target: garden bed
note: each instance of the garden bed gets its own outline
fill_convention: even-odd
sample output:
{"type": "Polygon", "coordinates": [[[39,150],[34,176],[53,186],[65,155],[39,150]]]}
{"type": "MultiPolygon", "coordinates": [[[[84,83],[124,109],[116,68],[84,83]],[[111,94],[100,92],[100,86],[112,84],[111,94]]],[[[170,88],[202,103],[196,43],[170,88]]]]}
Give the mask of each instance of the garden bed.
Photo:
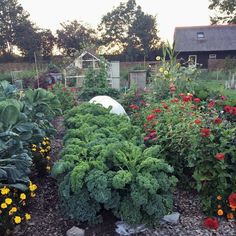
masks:
{"type": "MultiPolygon", "coordinates": [[[[59,208],[60,204],[58,196],[58,188],[55,180],[49,175],[43,178],[33,174],[32,178],[33,182],[37,184],[38,188],[36,197],[32,199],[29,205],[29,211],[33,218],[27,223],[17,226],[13,234],[15,236],[62,236],[66,235],[66,231],[70,229],[73,226],[85,229],[85,236],[113,236],[117,235],[115,231],[115,223],[117,220],[110,212],[106,211],[103,212],[103,223],[91,227],[86,224],[71,220],[63,216],[59,208]]],[[[196,193],[186,191],[178,189],[174,190],[174,211],[177,211],[181,214],[179,223],[177,225],[163,224],[158,229],[152,230],[148,230],[137,235],[143,235],[153,236],[151,235],[164,236],[178,235],[180,236],[191,235],[195,236],[199,235],[212,236],[210,235],[227,236],[236,235],[236,223],[232,221],[220,220],[220,226],[218,230],[209,230],[204,228],[202,224],[203,220],[205,217],[200,208],[200,204],[199,199],[196,193]]],[[[54,124],[58,131],[57,137],[52,142],[51,164],[52,164],[59,159],[59,154],[62,147],[62,140],[64,129],[62,124],[63,120],[62,116],[55,119],[54,124]]]]}

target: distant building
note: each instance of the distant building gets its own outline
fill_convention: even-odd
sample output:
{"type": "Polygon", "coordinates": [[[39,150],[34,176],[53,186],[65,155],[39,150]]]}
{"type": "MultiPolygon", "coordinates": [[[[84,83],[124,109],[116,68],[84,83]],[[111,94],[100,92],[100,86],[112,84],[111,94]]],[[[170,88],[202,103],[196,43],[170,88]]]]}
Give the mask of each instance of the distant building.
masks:
{"type": "MultiPolygon", "coordinates": [[[[76,79],[76,86],[78,87],[82,87],[85,76],[86,70],[91,67],[94,69],[98,69],[99,67],[99,60],[100,62],[99,56],[94,53],[88,51],[84,51],[83,53],[76,57],[75,58],[73,62],[68,66],[66,68],[64,73],[66,80],[72,79],[76,79]]],[[[120,62],[118,61],[109,62],[110,65],[108,69],[108,77],[107,79],[110,86],[111,87],[116,89],[120,89],[120,62]]],[[[65,84],[67,83],[65,80],[65,84]]]]}
{"type": "Polygon", "coordinates": [[[183,61],[189,61],[189,64],[196,65],[201,65],[202,68],[208,68],[209,62],[211,60],[224,59],[228,57],[232,58],[236,58],[236,23],[231,25],[218,25],[202,26],[180,27],[175,28],[174,36],[175,50],[178,54],[177,58],[183,61]]]}

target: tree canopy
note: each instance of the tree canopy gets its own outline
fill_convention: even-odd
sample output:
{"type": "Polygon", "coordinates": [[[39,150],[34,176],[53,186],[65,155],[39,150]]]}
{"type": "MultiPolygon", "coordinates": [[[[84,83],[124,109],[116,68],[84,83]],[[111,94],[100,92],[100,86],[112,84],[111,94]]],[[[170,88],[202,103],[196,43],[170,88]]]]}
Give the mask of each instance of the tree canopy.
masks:
{"type": "Polygon", "coordinates": [[[236,23],[236,1],[234,0],[210,0],[210,2],[209,9],[213,11],[214,11],[215,15],[211,17],[211,20],[212,24],[223,23],[236,23]]]}
{"type": "Polygon", "coordinates": [[[0,0],[0,29],[1,27],[0,36],[0,54],[4,56],[5,55],[13,55],[14,51],[13,49],[17,47],[17,52],[21,54],[22,56],[26,57],[31,61],[34,57],[34,53],[36,52],[44,57],[48,57],[52,54],[52,50],[54,45],[55,39],[50,30],[44,29],[40,29],[33,24],[29,19],[29,15],[18,2],[17,0],[0,0]]]}
{"type": "Polygon", "coordinates": [[[129,0],[125,3],[120,3],[120,5],[112,10],[113,11],[107,13],[102,19],[98,29],[100,33],[101,39],[100,43],[106,51],[106,54],[119,54],[123,52],[127,53],[128,58],[133,59],[139,55],[147,55],[151,49],[158,47],[159,38],[157,35],[158,31],[157,26],[156,19],[154,16],[146,14],[142,11],[141,7],[137,5],[135,0],[129,0]]]}
{"type": "Polygon", "coordinates": [[[58,30],[57,31],[57,41],[58,47],[62,49],[68,54],[69,54],[74,50],[80,51],[86,46],[84,45],[93,44],[96,42],[95,37],[95,31],[89,27],[83,25],[76,20],[75,20],[71,22],[61,23],[61,25],[62,29],[58,30]]]}
{"type": "Polygon", "coordinates": [[[25,25],[29,16],[24,10],[17,0],[1,0],[0,3],[0,27],[1,29],[0,33],[1,53],[4,54],[11,54],[14,46],[16,42],[16,29],[18,26],[18,30],[22,25],[25,25]]]}

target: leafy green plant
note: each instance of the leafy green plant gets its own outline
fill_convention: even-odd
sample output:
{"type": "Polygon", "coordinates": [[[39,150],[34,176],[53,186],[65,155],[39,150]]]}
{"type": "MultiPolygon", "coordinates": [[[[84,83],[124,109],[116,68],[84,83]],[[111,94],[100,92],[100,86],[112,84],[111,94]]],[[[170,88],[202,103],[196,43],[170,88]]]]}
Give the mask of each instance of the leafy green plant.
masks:
{"type": "Polygon", "coordinates": [[[175,186],[176,178],[172,176],[173,168],[160,158],[158,146],[144,150],[143,139],[139,128],[134,126],[124,117],[108,113],[110,109],[106,109],[99,105],[84,103],[78,107],[74,108],[66,113],[65,118],[65,123],[68,128],[67,133],[64,138],[64,148],[62,152],[62,158],[54,165],[52,173],[57,180],[59,185],[59,191],[62,207],[68,215],[81,221],[87,221],[90,223],[96,223],[101,221],[100,210],[104,208],[112,211],[118,217],[132,225],[143,223],[154,226],[163,215],[171,211],[173,202],[172,197],[172,188],[175,186]]]}
{"type": "Polygon", "coordinates": [[[163,58],[157,56],[157,59],[161,61],[161,66],[156,74],[151,79],[150,90],[151,88],[151,95],[148,99],[152,101],[166,99],[171,97],[175,94],[181,93],[194,93],[193,87],[195,83],[194,81],[197,77],[200,71],[195,67],[188,67],[182,66],[177,60],[177,55],[175,51],[174,46],[173,47],[169,44],[163,47],[163,58]]]}
{"type": "Polygon", "coordinates": [[[179,98],[173,98],[148,107],[143,112],[146,116],[146,121],[144,125],[144,130],[146,134],[144,138],[146,146],[160,145],[160,152],[168,163],[174,167],[175,173],[179,180],[179,184],[185,187],[193,188],[197,190],[202,198],[203,208],[208,212],[212,212],[212,207],[211,196],[215,196],[219,194],[229,195],[233,191],[235,191],[235,179],[234,175],[235,165],[235,157],[236,147],[234,143],[236,130],[234,124],[224,119],[216,108],[216,101],[202,101],[198,98],[193,98],[193,94],[180,94],[179,98]]]}
{"type": "Polygon", "coordinates": [[[109,87],[108,80],[108,63],[105,59],[101,58],[99,62],[99,68],[94,68],[90,67],[86,72],[86,73],[82,90],[80,91],[78,95],[80,100],[88,101],[89,100],[93,97],[99,95],[107,95],[116,98],[119,96],[119,91],[115,89],[109,87]]]}
{"type": "Polygon", "coordinates": [[[70,88],[65,88],[61,83],[60,85],[59,83],[54,85],[52,91],[57,97],[60,102],[61,106],[61,109],[63,113],[68,110],[76,104],[78,97],[78,93],[77,93],[75,88],[74,87],[70,88]]]}

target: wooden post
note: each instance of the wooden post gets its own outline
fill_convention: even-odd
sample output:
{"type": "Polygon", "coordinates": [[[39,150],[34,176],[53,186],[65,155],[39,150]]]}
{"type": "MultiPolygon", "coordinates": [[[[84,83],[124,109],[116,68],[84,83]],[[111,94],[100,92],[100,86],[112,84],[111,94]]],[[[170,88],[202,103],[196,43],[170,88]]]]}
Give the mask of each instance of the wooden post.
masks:
{"type": "Polygon", "coordinates": [[[34,51],[35,66],[36,71],[37,83],[38,89],[39,87],[39,75],[38,71],[37,60],[36,54],[34,51]]]}

